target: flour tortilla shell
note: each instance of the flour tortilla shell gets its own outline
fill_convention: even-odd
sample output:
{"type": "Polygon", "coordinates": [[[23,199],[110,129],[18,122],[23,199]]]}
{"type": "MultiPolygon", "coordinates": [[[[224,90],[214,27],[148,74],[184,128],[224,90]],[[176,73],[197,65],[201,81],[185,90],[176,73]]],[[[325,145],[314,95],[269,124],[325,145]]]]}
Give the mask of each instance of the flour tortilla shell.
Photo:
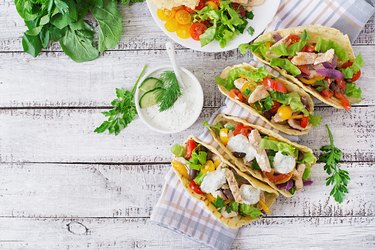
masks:
{"type": "MultiPolygon", "coordinates": [[[[259,117],[268,124],[272,127],[284,133],[291,135],[302,135],[306,134],[311,130],[311,126],[305,130],[301,130],[295,129],[291,127],[287,124],[281,124],[275,123],[269,120],[249,105],[242,102],[233,98],[228,94],[231,92],[224,87],[220,85],[218,85],[220,91],[231,100],[250,112],[252,115],[259,117]]],[[[314,104],[312,98],[304,90],[287,80],[283,78],[277,78],[278,81],[282,82],[289,92],[297,92],[301,96],[306,96],[311,112],[313,112],[314,108],[314,104]]],[[[231,69],[240,67],[256,71],[258,68],[246,63],[241,64],[225,68],[221,75],[222,78],[226,78],[226,73],[231,69]]],[[[274,77],[271,73],[268,74],[274,77]]]]}
{"type": "MultiPolygon", "coordinates": [[[[258,37],[254,42],[268,41],[272,39],[273,34],[277,33],[284,37],[290,34],[301,34],[306,30],[310,37],[309,42],[316,43],[320,37],[325,39],[334,41],[346,50],[349,54],[349,60],[354,62],[355,55],[349,39],[348,35],[345,35],[340,31],[334,28],[317,25],[310,25],[308,26],[302,26],[274,31],[266,33],[258,37]]],[[[273,67],[273,68],[277,70],[284,76],[312,95],[316,98],[325,103],[336,108],[341,109],[345,108],[340,104],[342,103],[336,98],[332,97],[329,99],[324,98],[320,93],[313,88],[305,85],[299,80],[295,76],[289,75],[287,71],[278,67],[273,67]]],[[[265,64],[271,66],[269,61],[262,59],[259,55],[253,54],[257,59],[265,64]]]]}
{"type": "MultiPolygon", "coordinates": [[[[277,186],[262,175],[261,171],[252,169],[251,167],[246,166],[242,159],[236,158],[226,147],[221,141],[220,139],[212,129],[209,130],[214,139],[229,158],[229,160],[239,168],[241,172],[248,174],[265,183],[286,197],[290,197],[294,196],[287,191],[279,189],[277,186]]],[[[291,145],[301,151],[305,153],[309,152],[314,153],[311,149],[303,145],[298,144],[293,142],[270,130],[264,128],[260,126],[249,123],[242,119],[235,117],[219,114],[212,123],[216,124],[219,122],[233,122],[240,123],[258,130],[262,134],[272,137],[279,141],[284,142],[291,145]]]]}
{"type": "MultiPolygon", "coordinates": [[[[253,219],[248,216],[246,217],[238,216],[231,218],[225,218],[217,209],[208,199],[206,195],[199,195],[189,188],[190,180],[182,175],[177,168],[174,168],[172,163],[172,168],[178,177],[188,194],[196,199],[201,201],[207,209],[215,218],[228,227],[233,228],[238,228],[248,224],[257,219],[253,219]]],[[[278,195],[278,193],[267,185],[252,177],[243,173],[231,163],[226,160],[215,148],[201,141],[194,136],[190,136],[187,140],[192,139],[205,147],[214,154],[218,156],[222,162],[223,162],[231,168],[235,170],[237,174],[241,176],[251,183],[255,187],[260,189],[264,191],[265,197],[265,201],[266,205],[270,208],[276,199],[278,195]]]]}

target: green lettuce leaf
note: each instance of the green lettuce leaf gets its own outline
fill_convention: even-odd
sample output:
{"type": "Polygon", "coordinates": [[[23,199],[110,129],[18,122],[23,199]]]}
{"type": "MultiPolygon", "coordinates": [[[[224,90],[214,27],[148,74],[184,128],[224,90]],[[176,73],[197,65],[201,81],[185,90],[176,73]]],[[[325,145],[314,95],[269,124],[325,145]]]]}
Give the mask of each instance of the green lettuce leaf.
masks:
{"type": "Polygon", "coordinates": [[[280,151],[283,153],[294,157],[297,155],[298,151],[296,148],[284,142],[282,142],[271,140],[267,138],[262,138],[260,143],[260,147],[264,149],[268,149],[278,152],[276,151],[280,151]]]}
{"type": "Polygon", "coordinates": [[[294,76],[301,74],[301,72],[298,67],[292,64],[288,59],[278,58],[272,58],[270,64],[271,66],[275,67],[279,67],[282,69],[286,70],[286,71],[294,76]]]}
{"type": "Polygon", "coordinates": [[[360,88],[361,87],[357,87],[356,84],[352,83],[347,83],[346,86],[345,92],[348,97],[356,98],[361,99],[362,99],[362,92],[360,88]]]}
{"type": "Polygon", "coordinates": [[[226,89],[230,90],[234,88],[235,88],[234,83],[234,81],[240,77],[242,75],[249,79],[250,80],[255,82],[259,82],[265,78],[268,74],[268,71],[263,67],[261,67],[254,71],[255,70],[250,70],[240,67],[237,67],[233,68],[229,71],[227,79],[223,79],[219,77],[215,79],[217,83],[224,86],[226,89]]]}
{"type": "Polygon", "coordinates": [[[268,47],[266,46],[266,42],[254,42],[256,43],[248,44],[247,43],[239,45],[239,47],[238,47],[241,54],[246,54],[247,52],[247,50],[249,50],[253,53],[264,58],[268,58],[267,53],[268,47]]]}
{"type": "Polygon", "coordinates": [[[280,56],[295,56],[296,54],[296,52],[300,52],[306,44],[308,39],[309,39],[309,36],[306,30],[301,34],[299,36],[301,39],[297,42],[289,46],[288,46],[284,43],[282,43],[279,45],[272,47],[271,46],[270,52],[275,55],[280,56]]]}
{"type": "Polygon", "coordinates": [[[202,172],[200,172],[194,179],[194,181],[196,184],[201,185],[206,174],[205,174],[202,172]]]}
{"type": "Polygon", "coordinates": [[[322,117],[319,115],[314,115],[310,114],[309,117],[309,121],[308,119],[309,123],[313,126],[316,126],[320,124],[321,122],[322,117]]]}
{"type": "Polygon", "coordinates": [[[359,54],[355,59],[352,65],[346,68],[340,70],[344,74],[344,78],[349,79],[351,79],[355,73],[356,73],[362,68],[364,64],[363,59],[361,54],[359,54]]]}
{"type": "Polygon", "coordinates": [[[316,159],[312,152],[307,152],[303,154],[303,158],[302,159],[299,163],[305,164],[306,166],[311,167],[316,161],[316,159]]]}
{"type": "Polygon", "coordinates": [[[246,216],[250,216],[252,218],[259,218],[262,214],[262,212],[258,209],[254,207],[253,206],[248,204],[244,204],[240,203],[239,206],[239,210],[241,215],[246,216]]]}
{"type": "Polygon", "coordinates": [[[335,42],[331,40],[327,40],[322,38],[319,38],[316,44],[315,50],[321,52],[325,52],[329,50],[329,49],[333,49],[335,50],[335,54],[338,58],[340,60],[343,62],[345,62],[349,60],[349,54],[345,49],[335,42]]]}
{"type": "Polygon", "coordinates": [[[272,91],[271,93],[271,97],[275,100],[285,105],[290,105],[290,106],[294,113],[295,112],[302,112],[305,116],[309,116],[310,113],[309,112],[304,105],[301,100],[301,96],[297,93],[295,92],[287,93],[287,94],[275,91],[272,91]]]}
{"type": "Polygon", "coordinates": [[[204,33],[200,35],[200,43],[202,47],[213,41],[215,36],[216,29],[216,25],[209,27],[204,33]]]}

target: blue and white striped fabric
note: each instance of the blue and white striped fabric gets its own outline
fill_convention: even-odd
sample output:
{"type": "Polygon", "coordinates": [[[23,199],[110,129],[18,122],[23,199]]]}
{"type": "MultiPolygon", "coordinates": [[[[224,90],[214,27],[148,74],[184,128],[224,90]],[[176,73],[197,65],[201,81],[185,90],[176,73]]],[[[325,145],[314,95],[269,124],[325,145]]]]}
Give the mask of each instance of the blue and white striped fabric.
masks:
{"type": "MultiPolygon", "coordinates": [[[[151,215],[151,221],[163,227],[170,229],[175,232],[186,236],[193,240],[215,249],[230,249],[233,242],[238,232],[238,229],[231,229],[223,225],[219,222],[208,212],[200,202],[191,198],[185,191],[175,174],[170,170],[166,176],[164,185],[161,196],[155,206],[151,215]]],[[[350,39],[354,41],[368,20],[374,13],[373,3],[367,0],[282,0],[273,22],[268,26],[267,30],[273,30],[282,28],[312,24],[320,24],[337,28],[349,35],[350,39]]],[[[262,121],[231,101],[226,100],[225,104],[210,118],[212,122],[218,113],[222,113],[240,117],[245,119],[252,123],[269,127],[262,121]]],[[[207,130],[199,138],[217,148],[219,147],[213,140],[207,130]]],[[[272,71],[277,76],[278,72],[272,71]]]]}

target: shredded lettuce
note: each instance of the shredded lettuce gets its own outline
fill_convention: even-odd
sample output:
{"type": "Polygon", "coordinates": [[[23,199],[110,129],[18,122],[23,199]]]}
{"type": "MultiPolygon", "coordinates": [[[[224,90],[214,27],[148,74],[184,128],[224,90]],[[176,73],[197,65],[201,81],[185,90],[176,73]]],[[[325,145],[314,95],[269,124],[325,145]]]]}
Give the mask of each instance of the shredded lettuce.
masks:
{"type": "Polygon", "coordinates": [[[301,100],[301,96],[297,93],[295,92],[287,93],[287,94],[275,91],[272,91],[271,93],[271,97],[275,100],[285,105],[289,105],[293,112],[302,112],[305,116],[309,116],[310,113],[309,112],[304,105],[301,100]]]}
{"type": "Polygon", "coordinates": [[[301,161],[299,162],[303,164],[304,164],[309,167],[311,167],[314,163],[316,160],[315,156],[311,152],[307,152],[303,154],[303,157],[301,161]]]}
{"type": "Polygon", "coordinates": [[[216,25],[209,27],[204,33],[200,35],[200,42],[202,47],[213,41],[215,36],[216,29],[216,25]]]}
{"type": "Polygon", "coordinates": [[[246,216],[250,216],[252,218],[257,218],[261,216],[262,214],[262,212],[258,209],[253,206],[248,204],[244,204],[240,203],[239,206],[239,210],[241,215],[246,216]]]}
{"type": "Polygon", "coordinates": [[[305,180],[309,179],[309,178],[311,174],[311,168],[310,167],[306,167],[303,174],[302,179],[305,180]]]}
{"type": "Polygon", "coordinates": [[[329,50],[330,49],[334,49],[335,53],[335,54],[338,58],[340,60],[343,62],[345,62],[349,60],[349,54],[346,50],[346,49],[342,47],[337,43],[331,40],[327,40],[322,38],[319,38],[316,44],[315,49],[317,51],[321,52],[325,52],[329,50]]]}
{"type": "Polygon", "coordinates": [[[242,44],[238,47],[241,54],[246,54],[247,50],[249,50],[253,53],[264,58],[268,58],[267,53],[268,48],[266,44],[268,43],[266,42],[254,42],[256,43],[248,44],[242,44]]]}
{"type": "Polygon", "coordinates": [[[194,179],[194,181],[196,184],[201,185],[206,174],[205,174],[202,172],[200,172],[194,179]]]}
{"type": "Polygon", "coordinates": [[[171,147],[171,151],[175,156],[179,157],[183,157],[184,156],[186,151],[185,147],[179,144],[175,144],[171,147]]]}
{"type": "Polygon", "coordinates": [[[283,153],[294,157],[297,155],[298,151],[296,148],[284,142],[277,141],[271,140],[267,138],[262,138],[260,143],[260,147],[264,149],[269,149],[277,152],[279,151],[283,153]]]}
{"type": "Polygon", "coordinates": [[[263,67],[261,67],[256,70],[246,69],[242,67],[237,67],[233,68],[229,71],[227,79],[223,79],[219,77],[217,79],[216,77],[216,82],[220,85],[224,86],[226,89],[230,90],[234,88],[235,88],[234,83],[235,80],[242,76],[248,79],[249,80],[256,82],[260,82],[262,80],[268,75],[268,71],[263,67]]]}
{"type": "Polygon", "coordinates": [[[362,99],[362,92],[360,88],[361,87],[357,87],[356,84],[352,83],[347,83],[346,85],[345,94],[349,97],[355,98],[362,99]]]}
{"type": "Polygon", "coordinates": [[[341,71],[346,79],[351,79],[355,73],[357,73],[364,64],[363,59],[361,54],[359,54],[355,59],[352,65],[344,69],[341,69],[341,71]]]}
{"type": "Polygon", "coordinates": [[[203,126],[209,129],[211,129],[215,131],[215,133],[219,134],[221,129],[225,127],[219,122],[215,124],[209,124],[208,121],[204,121],[203,126]]]}
{"type": "Polygon", "coordinates": [[[274,67],[279,67],[285,70],[294,76],[300,75],[301,73],[300,69],[296,66],[291,63],[288,59],[280,58],[272,58],[270,62],[270,65],[274,67]]]}

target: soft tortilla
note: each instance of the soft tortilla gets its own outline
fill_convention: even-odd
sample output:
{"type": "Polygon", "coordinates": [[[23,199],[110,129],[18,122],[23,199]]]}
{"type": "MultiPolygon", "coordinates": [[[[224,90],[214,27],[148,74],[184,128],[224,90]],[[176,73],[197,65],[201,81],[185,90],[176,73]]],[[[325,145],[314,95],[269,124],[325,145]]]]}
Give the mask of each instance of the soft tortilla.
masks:
{"type": "MultiPolygon", "coordinates": [[[[354,52],[349,39],[348,35],[345,35],[340,31],[334,28],[317,25],[310,25],[308,26],[302,26],[274,31],[266,33],[258,37],[254,42],[268,41],[272,39],[273,34],[278,33],[283,37],[284,37],[290,34],[301,34],[306,30],[310,37],[309,42],[316,43],[320,37],[330,40],[334,41],[349,52],[349,60],[354,61],[355,57],[354,52]]],[[[289,75],[287,71],[278,67],[273,67],[280,72],[283,76],[287,78],[321,101],[336,108],[342,109],[344,108],[341,103],[337,98],[333,97],[329,99],[324,98],[320,93],[313,88],[305,85],[295,77],[291,75],[289,75]]],[[[253,54],[258,60],[272,67],[269,62],[264,59],[262,59],[259,55],[253,54]]]]}
{"type": "MultiPolygon", "coordinates": [[[[261,171],[252,169],[251,167],[246,166],[242,159],[236,158],[226,147],[221,141],[220,139],[212,129],[209,130],[214,139],[219,145],[222,149],[229,157],[231,162],[233,162],[242,172],[247,173],[259,180],[267,184],[271,187],[276,190],[284,196],[287,197],[293,197],[290,193],[285,190],[280,190],[277,186],[262,175],[261,171]]],[[[261,133],[273,137],[279,141],[284,142],[291,145],[296,148],[305,153],[307,152],[314,153],[311,149],[305,146],[292,142],[278,134],[270,130],[264,128],[260,126],[249,123],[246,121],[239,118],[225,115],[219,114],[212,123],[215,124],[222,121],[225,122],[232,122],[241,123],[247,126],[257,129],[261,133]]]]}
{"type": "MultiPolygon", "coordinates": [[[[218,85],[220,90],[223,94],[242,107],[248,110],[252,114],[260,118],[272,127],[280,131],[290,135],[303,135],[309,132],[311,128],[303,130],[294,129],[287,124],[279,124],[269,120],[250,106],[240,101],[230,97],[229,92],[224,86],[218,85]]],[[[305,91],[294,84],[288,81],[283,78],[277,78],[278,81],[282,82],[289,92],[297,92],[300,96],[304,96],[307,98],[310,109],[312,113],[314,109],[314,104],[312,98],[305,91]]],[[[222,79],[227,77],[227,73],[230,69],[238,67],[242,67],[251,70],[258,70],[250,64],[245,63],[225,68],[221,75],[222,79]]],[[[270,73],[268,74],[273,77],[275,77],[270,73]]]]}
{"type": "MultiPolygon", "coordinates": [[[[189,188],[190,180],[182,175],[175,167],[174,169],[172,164],[172,168],[180,180],[183,186],[188,193],[193,197],[199,200],[204,203],[205,207],[210,211],[215,218],[225,225],[231,228],[238,228],[251,223],[252,221],[256,220],[249,217],[238,216],[231,218],[225,218],[217,209],[207,198],[206,195],[199,195],[189,188]]],[[[247,180],[255,187],[260,189],[265,192],[265,201],[266,205],[270,208],[276,199],[278,195],[278,193],[267,185],[252,177],[243,173],[231,163],[226,160],[215,148],[201,141],[194,136],[190,136],[187,140],[192,139],[205,147],[214,154],[218,156],[222,162],[237,172],[237,174],[241,176],[247,180]]]]}

